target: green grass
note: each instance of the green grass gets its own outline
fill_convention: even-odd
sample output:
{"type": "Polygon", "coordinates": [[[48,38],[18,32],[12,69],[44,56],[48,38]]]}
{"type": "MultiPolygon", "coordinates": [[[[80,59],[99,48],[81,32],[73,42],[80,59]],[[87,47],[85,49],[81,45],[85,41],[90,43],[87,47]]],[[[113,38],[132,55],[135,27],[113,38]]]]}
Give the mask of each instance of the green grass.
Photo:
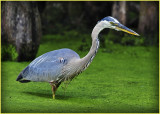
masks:
{"type": "MultiPolygon", "coordinates": [[[[51,88],[49,84],[40,82],[20,83],[15,81],[18,75],[30,62],[2,62],[2,99],[1,103],[3,113],[16,112],[27,113],[34,112],[54,112],[52,113],[59,112],[112,112],[158,112],[158,101],[159,96],[158,81],[158,48],[154,47],[144,47],[140,46],[134,47],[128,46],[121,46],[116,44],[114,45],[108,46],[104,49],[100,48],[96,56],[91,64],[88,69],[81,74],[77,77],[70,83],[66,89],[64,89],[65,85],[63,83],[57,91],[55,100],[52,99],[52,95],[51,88]]],[[[78,52],[81,57],[84,56],[87,52],[82,52],[78,51],[78,47],[80,46],[81,42],[80,38],[75,39],[71,38],[65,39],[60,36],[46,36],[42,41],[37,56],[49,51],[61,48],[66,47],[70,48],[78,52]],[[59,37],[52,40],[51,37],[59,37]]]]}

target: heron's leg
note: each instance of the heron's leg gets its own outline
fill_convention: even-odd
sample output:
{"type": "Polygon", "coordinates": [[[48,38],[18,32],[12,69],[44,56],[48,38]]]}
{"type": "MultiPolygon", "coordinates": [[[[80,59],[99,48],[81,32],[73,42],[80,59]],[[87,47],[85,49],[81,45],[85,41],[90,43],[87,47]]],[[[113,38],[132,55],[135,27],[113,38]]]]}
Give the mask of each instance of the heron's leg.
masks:
{"type": "Polygon", "coordinates": [[[51,87],[52,87],[53,99],[55,99],[55,94],[57,89],[56,84],[55,84],[52,82],[50,82],[51,87]]]}
{"type": "Polygon", "coordinates": [[[55,95],[56,91],[61,83],[51,82],[50,81],[51,88],[52,86],[53,99],[55,99],[55,95]]]}

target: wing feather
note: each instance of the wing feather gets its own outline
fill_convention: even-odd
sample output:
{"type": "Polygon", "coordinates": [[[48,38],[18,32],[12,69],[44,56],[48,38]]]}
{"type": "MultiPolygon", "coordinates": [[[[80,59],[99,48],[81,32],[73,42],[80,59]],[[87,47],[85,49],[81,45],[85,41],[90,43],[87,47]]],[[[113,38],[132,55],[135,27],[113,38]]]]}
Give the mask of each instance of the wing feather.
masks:
{"type": "Polygon", "coordinates": [[[67,63],[74,57],[80,58],[78,54],[72,50],[68,49],[59,49],[61,50],[57,50],[46,53],[40,56],[31,62],[22,72],[23,77],[28,80],[37,81],[47,81],[47,82],[51,81],[55,81],[60,79],[63,78],[62,70],[67,63]]]}

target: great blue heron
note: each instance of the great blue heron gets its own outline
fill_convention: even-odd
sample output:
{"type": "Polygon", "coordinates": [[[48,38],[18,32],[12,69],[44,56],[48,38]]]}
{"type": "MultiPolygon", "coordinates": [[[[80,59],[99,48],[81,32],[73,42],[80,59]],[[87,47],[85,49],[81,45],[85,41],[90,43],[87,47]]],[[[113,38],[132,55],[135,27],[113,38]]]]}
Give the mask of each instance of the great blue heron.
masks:
{"type": "Polygon", "coordinates": [[[48,52],[40,56],[31,62],[19,75],[16,80],[22,82],[22,83],[27,82],[33,81],[36,82],[49,82],[52,87],[53,97],[54,99],[55,97],[55,93],[57,89],[61,83],[62,82],[66,80],[70,80],[74,78],[77,75],[86,69],[92,61],[95,56],[97,52],[99,47],[99,43],[98,34],[105,28],[115,29],[115,30],[119,31],[123,31],[133,35],[140,36],[137,33],[121,24],[118,20],[110,16],[108,16],[99,21],[98,22],[94,28],[91,35],[92,39],[92,45],[89,52],[85,57],[81,58],[79,56],[76,52],[70,49],[64,48],[66,49],[53,50],[55,51],[48,52]]]}

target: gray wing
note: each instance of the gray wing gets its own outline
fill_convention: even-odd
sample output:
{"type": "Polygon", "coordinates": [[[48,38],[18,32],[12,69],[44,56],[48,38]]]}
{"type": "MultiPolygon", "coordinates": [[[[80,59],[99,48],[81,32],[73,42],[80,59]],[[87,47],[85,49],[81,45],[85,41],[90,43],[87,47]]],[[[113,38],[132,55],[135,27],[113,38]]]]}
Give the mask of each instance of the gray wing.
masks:
{"type": "Polygon", "coordinates": [[[46,53],[40,56],[33,61],[23,70],[21,74],[22,74],[24,79],[34,81],[47,81],[45,82],[55,81],[60,79],[64,77],[63,76],[62,72],[61,72],[63,68],[72,58],[77,57],[75,58],[80,58],[78,54],[72,50],[68,49],[59,49],[61,50],[57,50],[46,53]]]}

